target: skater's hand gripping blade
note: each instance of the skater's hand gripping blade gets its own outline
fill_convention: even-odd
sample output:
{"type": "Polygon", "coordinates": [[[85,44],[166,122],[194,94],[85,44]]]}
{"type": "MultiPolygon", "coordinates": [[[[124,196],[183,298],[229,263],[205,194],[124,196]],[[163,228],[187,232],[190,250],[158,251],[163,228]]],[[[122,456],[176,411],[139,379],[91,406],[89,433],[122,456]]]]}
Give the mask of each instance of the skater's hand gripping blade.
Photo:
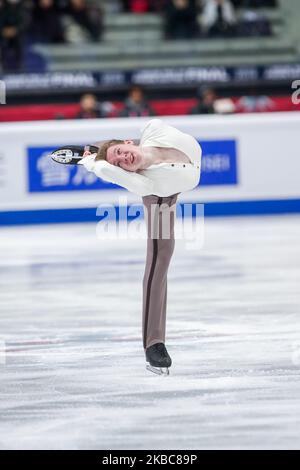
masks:
{"type": "Polygon", "coordinates": [[[146,369],[155,374],[158,375],[168,376],[169,374],[169,369],[167,368],[162,368],[151,366],[151,365],[147,363],[146,365],[146,369]]]}
{"type": "Polygon", "coordinates": [[[82,159],[86,150],[93,154],[98,152],[98,147],[89,145],[85,146],[80,146],[68,145],[70,146],[61,147],[53,151],[50,156],[55,163],[65,164],[77,165],[82,159]]]}

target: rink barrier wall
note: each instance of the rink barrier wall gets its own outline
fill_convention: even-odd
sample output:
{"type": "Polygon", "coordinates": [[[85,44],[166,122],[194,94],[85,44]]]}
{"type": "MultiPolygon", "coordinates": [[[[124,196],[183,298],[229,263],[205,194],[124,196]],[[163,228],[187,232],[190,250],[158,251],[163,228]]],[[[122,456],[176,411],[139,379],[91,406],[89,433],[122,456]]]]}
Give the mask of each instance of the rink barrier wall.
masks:
{"type": "MultiPolygon", "coordinates": [[[[166,122],[194,136],[201,144],[203,152],[200,185],[192,191],[180,194],[177,202],[204,203],[206,216],[250,215],[300,212],[300,154],[298,142],[300,127],[300,113],[261,113],[259,114],[223,116],[199,116],[165,117],[166,122]]],[[[61,145],[93,143],[98,140],[116,138],[138,138],[148,118],[80,120],[81,121],[56,121],[0,124],[0,225],[94,221],[100,220],[95,211],[100,203],[120,205],[120,198],[126,197],[128,204],[141,204],[141,198],[112,184],[103,181],[80,166],[76,167],[55,164],[48,156],[51,150],[61,145]]]]}
{"type": "MultiPolygon", "coordinates": [[[[22,211],[9,211],[0,213],[0,226],[44,224],[92,222],[98,222],[102,219],[96,215],[96,208],[79,208],[75,209],[55,209],[22,211]]],[[[205,217],[225,216],[250,216],[280,214],[287,214],[300,213],[300,199],[292,199],[288,200],[251,201],[236,201],[216,203],[208,203],[204,204],[204,213],[205,217]]],[[[135,218],[129,217],[125,218],[117,213],[116,220],[124,220],[131,221],[135,218]]]]}

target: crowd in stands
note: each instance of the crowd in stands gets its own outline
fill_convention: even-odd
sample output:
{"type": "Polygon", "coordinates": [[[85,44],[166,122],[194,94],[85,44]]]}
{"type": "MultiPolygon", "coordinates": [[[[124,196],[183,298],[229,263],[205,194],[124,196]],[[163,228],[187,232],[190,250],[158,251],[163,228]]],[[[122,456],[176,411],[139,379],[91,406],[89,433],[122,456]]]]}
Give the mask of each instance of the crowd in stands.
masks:
{"type": "MultiPolygon", "coordinates": [[[[166,7],[172,3],[177,3],[180,8],[180,3],[189,3],[193,7],[200,9],[207,3],[207,0],[194,0],[186,2],[178,2],[170,0],[119,0],[120,8],[125,12],[137,13],[154,12],[158,11],[163,12],[166,7]]],[[[231,0],[231,3],[236,7],[254,8],[267,7],[276,7],[278,2],[275,0],[231,0]]]]}
{"type": "MultiPolygon", "coordinates": [[[[102,1],[93,0],[0,0],[0,42],[2,69],[17,71],[22,69],[24,48],[33,43],[41,43],[56,44],[70,42],[92,41],[96,42],[101,40],[103,29],[103,17],[104,13],[102,1]]],[[[150,0],[119,0],[119,11],[135,14],[141,14],[149,12],[157,12],[163,16],[165,28],[165,38],[169,40],[187,39],[207,37],[224,37],[258,35],[271,35],[271,29],[267,19],[258,13],[247,15],[251,9],[263,6],[276,6],[276,0],[150,0]],[[244,18],[238,19],[236,12],[236,7],[244,7],[246,11],[244,18]]]]}
{"type": "Polygon", "coordinates": [[[88,119],[106,117],[145,117],[154,116],[155,113],[148,101],[143,90],[140,86],[134,85],[130,89],[122,107],[119,111],[115,110],[113,104],[109,102],[99,103],[96,96],[92,94],[84,94],[80,100],[80,111],[75,117],[78,119],[88,119]]]}
{"type": "Polygon", "coordinates": [[[101,10],[89,7],[85,0],[69,0],[65,1],[49,0],[39,0],[32,3],[30,33],[35,42],[56,43],[65,43],[67,39],[66,35],[68,30],[68,23],[63,20],[68,19],[79,26],[92,42],[100,39],[102,30],[101,25],[102,17],[101,10]]]}
{"type": "MultiPolygon", "coordinates": [[[[207,86],[200,86],[195,93],[195,104],[185,111],[191,115],[232,114],[238,112],[259,112],[272,110],[272,100],[266,96],[260,95],[257,89],[251,90],[247,96],[244,96],[234,102],[231,98],[225,98],[219,97],[215,89],[207,86]]],[[[117,117],[148,117],[157,115],[149,102],[143,89],[139,86],[135,85],[129,90],[128,94],[119,110],[115,109],[113,103],[104,102],[100,103],[95,95],[91,94],[84,94],[80,100],[80,110],[74,117],[77,119],[87,119],[117,117]]],[[[63,116],[57,116],[57,118],[63,118],[63,116]]]]}
{"type": "MultiPolygon", "coordinates": [[[[210,92],[215,95],[213,103],[203,102],[198,98],[206,89],[199,90],[196,98],[196,89],[194,96],[187,97],[179,96],[173,99],[162,97],[155,99],[151,98],[150,104],[155,116],[184,116],[190,114],[221,114],[275,112],[299,112],[300,108],[300,104],[294,104],[289,95],[283,92],[279,95],[277,93],[269,96],[265,94],[257,88],[253,89],[245,90],[244,96],[238,96],[222,97],[222,92],[218,97],[215,89],[210,92]]],[[[51,103],[44,103],[24,105],[14,105],[0,106],[0,122],[6,122],[35,121],[59,119],[91,119],[102,116],[108,118],[119,117],[124,107],[124,101],[104,101],[93,95],[93,98],[82,97],[82,100],[65,103],[61,102],[51,103]]]]}
{"type": "Polygon", "coordinates": [[[85,36],[91,41],[97,41],[101,39],[102,27],[102,10],[98,7],[99,2],[90,3],[86,0],[0,0],[0,40],[2,68],[5,70],[11,70],[18,71],[22,69],[23,53],[26,46],[32,43],[67,43],[71,35],[69,33],[70,28],[78,26],[76,33],[78,40],[85,36]]]}
{"type": "Polygon", "coordinates": [[[165,35],[166,39],[187,39],[203,37],[221,37],[259,35],[271,35],[271,28],[266,17],[261,13],[251,11],[260,7],[277,7],[277,0],[150,0],[122,0],[122,5],[123,11],[132,13],[159,12],[164,16],[165,24],[165,35]],[[236,13],[236,7],[245,9],[243,17],[239,20],[236,13]]]}

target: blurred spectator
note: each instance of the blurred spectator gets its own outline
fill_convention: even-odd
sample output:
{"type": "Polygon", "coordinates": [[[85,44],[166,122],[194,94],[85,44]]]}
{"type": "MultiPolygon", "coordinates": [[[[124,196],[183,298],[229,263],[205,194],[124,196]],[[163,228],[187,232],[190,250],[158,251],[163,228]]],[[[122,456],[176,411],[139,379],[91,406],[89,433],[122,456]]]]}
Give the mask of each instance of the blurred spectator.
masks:
{"type": "Polygon", "coordinates": [[[236,103],[237,111],[240,112],[252,113],[253,112],[264,112],[271,111],[275,105],[273,101],[268,96],[264,95],[260,95],[258,90],[255,88],[251,89],[249,94],[240,98],[236,103]]]}
{"type": "Polygon", "coordinates": [[[167,39],[190,39],[196,37],[198,32],[197,13],[197,9],[194,0],[169,0],[166,5],[164,10],[165,12],[165,33],[167,39]]]}
{"type": "Polygon", "coordinates": [[[220,114],[232,114],[236,112],[236,107],[232,99],[230,98],[222,98],[215,100],[214,105],[214,107],[215,113],[220,114]]]}
{"type": "Polygon", "coordinates": [[[261,11],[246,9],[241,16],[237,30],[237,36],[245,36],[247,37],[252,36],[268,36],[272,35],[272,29],[271,24],[269,20],[266,15],[260,12],[261,11]]]}
{"type": "Polygon", "coordinates": [[[122,7],[124,12],[129,12],[130,10],[130,0],[121,0],[122,7]]]}
{"type": "Polygon", "coordinates": [[[197,92],[198,98],[198,102],[195,107],[190,110],[189,114],[231,114],[235,112],[235,106],[233,101],[229,98],[218,98],[214,89],[206,87],[200,87],[197,92]]]}
{"type": "Polygon", "coordinates": [[[65,0],[65,2],[62,2],[63,7],[61,9],[62,12],[70,16],[81,28],[87,32],[92,40],[96,42],[100,39],[102,31],[102,10],[97,6],[89,6],[85,0],[65,0]]]}
{"type": "Polygon", "coordinates": [[[202,87],[197,90],[198,102],[196,106],[191,109],[189,114],[212,114],[216,113],[214,105],[217,98],[216,93],[212,88],[202,87]]]}
{"type": "Polygon", "coordinates": [[[2,62],[2,67],[4,71],[18,71],[22,69],[24,34],[27,24],[26,17],[26,11],[24,4],[21,0],[0,0],[0,43],[2,62]]]}
{"type": "Polygon", "coordinates": [[[130,89],[127,100],[126,98],[124,109],[120,112],[119,117],[139,117],[154,116],[155,114],[151,107],[147,102],[143,91],[141,87],[137,86],[134,86],[130,89]]]}
{"type": "Polygon", "coordinates": [[[32,11],[32,20],[30,29],[34,40],[38,42],[49,43],[61,43],[65,41],[64,32],[60,14],[58,4],[55,0],[34,0],[34,5],[32,11]]]}
{"type": "Polygon", "coordinates": [[[149,11],[160,12],[163,10],[168,0],[121,0],[122,7],[124,12],[139,13],[144,13],[149,11]]]}
{"type": "Polygon", "coordinates": [[[126,0],[128,1],[123,1],[123,4],[127,11],[128,11],[132,13],[144,13],[148,11],[149,11],[149,0],[126,0]]]}
{"type": "Polygon", "coordinates": [[[81,97],[80,102],[80,110],[78,114],[76,116],[77,119],[93,119],[105,117],[105,113],[102,110],[100,105],[97,100],[96,96],[92,94],[85,94],[81,97]]]}
{"type": "Polygon", "coordinates": [[[234,8],[230,0],[206,0],[203,10],[201,21],[203,28],[204,32],[209,36],[214,37],[219,37],[230,36],[234,35],[236,22],[236,17],[234,8]]]}

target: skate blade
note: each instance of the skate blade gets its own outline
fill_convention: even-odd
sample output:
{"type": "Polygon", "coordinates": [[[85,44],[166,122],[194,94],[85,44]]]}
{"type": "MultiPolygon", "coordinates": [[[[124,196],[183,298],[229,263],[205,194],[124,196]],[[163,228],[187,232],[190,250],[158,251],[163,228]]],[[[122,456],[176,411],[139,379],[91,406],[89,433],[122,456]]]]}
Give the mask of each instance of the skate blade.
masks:
{"type": "Polygon", "coordinates": [[[146,364],[146,369],[155,374],[158,375],[168,376],[169,374],[169,369],[167,368],[162,368],[151,366],[150,364],[146,364]]]}

